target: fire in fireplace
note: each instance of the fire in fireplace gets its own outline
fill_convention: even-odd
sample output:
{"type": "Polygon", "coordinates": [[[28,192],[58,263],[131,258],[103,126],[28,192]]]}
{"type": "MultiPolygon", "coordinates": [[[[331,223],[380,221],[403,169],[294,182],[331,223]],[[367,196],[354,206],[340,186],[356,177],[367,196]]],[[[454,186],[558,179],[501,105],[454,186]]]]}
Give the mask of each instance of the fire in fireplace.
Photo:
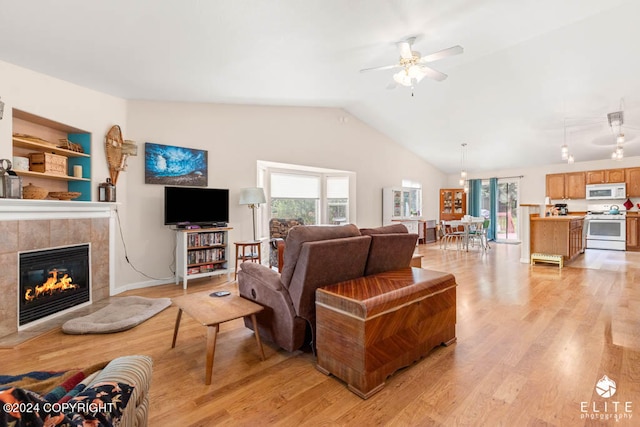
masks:
{"type": "Polygon", "coordinates": [[[19,275],[20,279],[19,296],[19,326],[29,323],[81,304],[90,301],[89,244],[80,245],[63,247],[20,253],[19,258],[19,275]]]}
{"type": "Polygon", "coordinates": [[[27,288],[24,297],[27,302],[31,302],[44,295],[51,295],[73,289],[77,289],[79,286],[73,283],[73,278],[65,271],[60,272],[55,268],[48,272],[48,277],[46,281],[40,285],[36,285],[35,288],[27,288]],[[61,278],[58,277],[63,274],[61,278]]]}

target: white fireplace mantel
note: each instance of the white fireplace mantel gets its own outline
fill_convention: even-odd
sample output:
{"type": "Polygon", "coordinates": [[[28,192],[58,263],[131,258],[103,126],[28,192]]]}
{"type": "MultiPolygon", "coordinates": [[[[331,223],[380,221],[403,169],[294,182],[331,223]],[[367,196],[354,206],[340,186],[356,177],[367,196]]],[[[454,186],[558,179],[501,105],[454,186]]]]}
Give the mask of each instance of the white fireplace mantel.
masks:
{"type": "Polygon", "coordinates": [[[100,218],[108,218],[109,224],[109,292],[112,296],[117,293],[115,287],[115,246],[116,214],[119,203],[49,200],[19,199],[10,199],[0,198],[0,221],[48,220],[100,218]]]}
{"type": "Polygon", "coordinates": [[[95,218],[108,218],[112,216],[112,211],[117,207],[117,203],[50,200],[16,199],[0,199],[0,221],[19,220],[56,219],[95,218]]]}

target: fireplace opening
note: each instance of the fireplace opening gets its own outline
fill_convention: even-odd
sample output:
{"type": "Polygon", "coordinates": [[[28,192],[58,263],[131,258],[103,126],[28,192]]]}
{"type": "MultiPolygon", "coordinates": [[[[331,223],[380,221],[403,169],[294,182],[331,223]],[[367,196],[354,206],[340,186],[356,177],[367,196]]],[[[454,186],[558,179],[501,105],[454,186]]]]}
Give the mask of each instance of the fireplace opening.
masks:
{"type": "Polygon", "coordinates": [[[20,284],[18,292],[19,306],[19,325],[21,326],[84,303],[90,301],[89,244],[71,246],[19,253],[19,272],[20,284]]]}

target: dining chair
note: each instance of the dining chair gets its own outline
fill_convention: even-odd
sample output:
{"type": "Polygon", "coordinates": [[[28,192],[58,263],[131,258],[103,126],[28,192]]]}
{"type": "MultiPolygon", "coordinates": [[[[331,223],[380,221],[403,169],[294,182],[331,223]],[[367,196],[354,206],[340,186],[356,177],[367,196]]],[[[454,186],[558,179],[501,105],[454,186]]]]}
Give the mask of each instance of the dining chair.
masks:
{"type": "Polygon", "coordinates": [[[487,233],[490,223],[490,219],[485,219],[480,223],[475,225],[473,230],[470,231],[469,236],[470,242],[472,246],[475,246],[475,242],[477,241],[482,249],[486,250],[490,248],[487,237],[487,233]]]}
{"type": "Polygon", "coordinates": [[[441,232],[442,234],[440,242],[440,247],[446,249],[448,244],[454,241],[456,242],[456,248],[460,249],[462,242],[464,238],[464,232],[458,231],[457,227],[453,227],[449,221],[441,221],[441,232]]]}

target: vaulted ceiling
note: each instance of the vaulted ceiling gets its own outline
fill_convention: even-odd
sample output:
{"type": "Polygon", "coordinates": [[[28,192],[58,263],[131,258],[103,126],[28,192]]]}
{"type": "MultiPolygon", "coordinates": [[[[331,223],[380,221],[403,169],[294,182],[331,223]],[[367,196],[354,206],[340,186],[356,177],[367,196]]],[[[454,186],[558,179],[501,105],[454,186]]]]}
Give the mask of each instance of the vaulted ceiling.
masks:
{"type": "Polygon", "coordinates": [[[369,0],[228,0],[224,1],[118,0],[102,1],[68,0],[31,2],[0,0],[0,59],[24,67],[126,99],[163,100],[272,105],[341,107],[447,173],[455,172],[460,166],[461,143],[468,143],[467,161],[469,171],[495,170],[560,163],[560,146],[566,141],[577,162],[609,158],[616,142],[607,122],[607,113],[624,109],[625,155],[640,155],[640,61],[638,54],[640,2],[633,0],[435,0],[413,1],[369,0]],[[388,89],[394,70],[360,73],[359,69],[397,63],[399,56],[396,42],[416,35],[415,49],[424,55],[455,45],[462,45],[465,52],[430,64],[450,77],[440,82],[425,78],[412,89],[404,87],[388,89]]]}

